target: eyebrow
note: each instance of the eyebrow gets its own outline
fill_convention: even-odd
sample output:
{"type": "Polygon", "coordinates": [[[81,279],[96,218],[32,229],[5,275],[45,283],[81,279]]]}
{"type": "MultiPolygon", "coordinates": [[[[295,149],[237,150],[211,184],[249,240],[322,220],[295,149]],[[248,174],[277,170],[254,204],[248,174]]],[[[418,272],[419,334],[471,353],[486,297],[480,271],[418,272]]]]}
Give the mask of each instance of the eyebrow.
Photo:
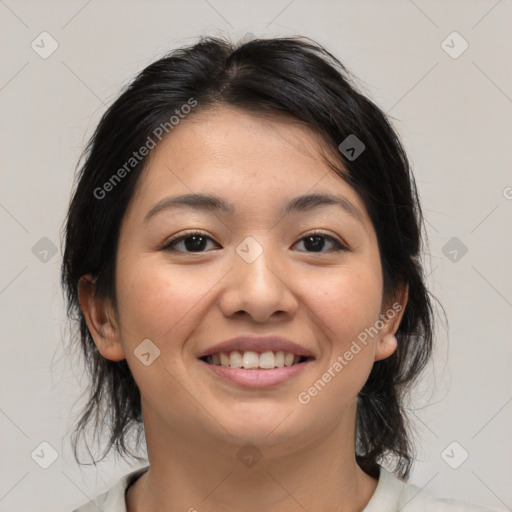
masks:
{"type": "MultiPolygon", "coordinates": [[[[222,213],[231,216],[235,213],[235,209],[232,204],[219,197],[208,194],[192,193],[178,196],[165,198],[156,203],[147,213],[144,218],[145,223],[162,211],[185,208],[190,208],[205,211],[222,213]]],[[[316,208],[334,205],[341,207],[347,213],[357,220],[364,224],[361,212],[345,197],[327,193],[316,193],[298,196],[291,199],[286,202],[281,209],[280,214],[282,216],[297,212],[305,212],[316,208]]]]}

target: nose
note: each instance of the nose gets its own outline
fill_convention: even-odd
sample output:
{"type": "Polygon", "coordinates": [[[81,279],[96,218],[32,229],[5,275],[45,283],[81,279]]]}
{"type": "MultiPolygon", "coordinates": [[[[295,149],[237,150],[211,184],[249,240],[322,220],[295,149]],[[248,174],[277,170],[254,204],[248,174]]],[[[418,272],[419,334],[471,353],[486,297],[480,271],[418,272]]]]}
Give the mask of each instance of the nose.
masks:
{"type": "Polygon", "coordinates": [[[298,300],[290,287],[297,277],[290,274],[290,270],[286,271],[285,262],[269,249],[262,246],[262,253],[253,261],[243,258],[243,253],[233,252],[233,268],[229,275],[219,302],[221,310],[226,317],[239,316],[248,316],[254,321],[260,323],[270,322],[273,317],[291,319],[298,308],[298,300]]]}

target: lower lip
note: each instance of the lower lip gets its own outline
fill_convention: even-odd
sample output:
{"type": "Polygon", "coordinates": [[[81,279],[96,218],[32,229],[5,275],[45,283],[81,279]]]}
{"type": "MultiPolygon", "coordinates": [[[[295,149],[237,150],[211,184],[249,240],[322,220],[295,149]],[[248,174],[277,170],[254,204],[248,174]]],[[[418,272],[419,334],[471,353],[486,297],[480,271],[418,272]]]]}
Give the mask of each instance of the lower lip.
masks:
{"type": "Polygon", "coordinates": [[[199,360],[218,376],[241,386],[249,388],[263,388],[280,384],[301,374],[309,365],[313,361],[309,360],[292,366],[265,370],[261,370],[236,368],[214,365],[199,360]]]}

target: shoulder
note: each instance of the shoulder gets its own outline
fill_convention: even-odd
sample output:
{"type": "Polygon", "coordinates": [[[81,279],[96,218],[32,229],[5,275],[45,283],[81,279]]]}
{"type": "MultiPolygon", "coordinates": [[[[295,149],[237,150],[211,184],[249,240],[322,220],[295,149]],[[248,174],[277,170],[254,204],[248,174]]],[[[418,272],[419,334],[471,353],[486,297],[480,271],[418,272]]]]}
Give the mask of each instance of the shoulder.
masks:
{"type": "Polygon", "coordinates": [[[148,470],[149,466],[145,466],[134,471],[124,476],[113,486],[107,491],[99,495],[94,499],[73,510],[73,512],[96,512],[100,510],[103,512],[126,512],[126,508],[125,493],[127,488],[144,473],[148,470]]]}
{"type": "Polygon", "coordinates": [[[392,473],[381,467],[380,470],[379,481],[375,492],[370,501],[365,508],[363,512],[394,512],[399,510],[402,512],[423,512],[427,510],[430,512],[498,512],[498,511],[449,499],[441,499],[435,498],[430,494],[414,485],[401,481],[392,473]]]}

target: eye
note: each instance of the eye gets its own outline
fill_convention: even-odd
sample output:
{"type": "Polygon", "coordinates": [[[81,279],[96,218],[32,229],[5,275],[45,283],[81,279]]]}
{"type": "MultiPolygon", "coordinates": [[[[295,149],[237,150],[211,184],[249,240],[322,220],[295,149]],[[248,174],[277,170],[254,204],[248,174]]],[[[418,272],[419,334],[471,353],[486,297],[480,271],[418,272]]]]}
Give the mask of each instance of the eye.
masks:
{"type": "MultiPolygon", "coordinates": [[[[194,231],[172,239],[166,243],[162,250],[178,252],[206,252],[205,249],[209,241],[214,243],[218,246],[210,237],[198,231],[194,231]]],[[[347,250],[345,246],[333,237],[321,232],[314,232],[302,238],[299,243],[303,243],[306,248],[306,252],[330,252],[334,251],[347,250]],[[334,248],[330,251],[323,250],[326,246],[326,240],[334,248]]]]}
{"type": "Polygon", "coordinates": [[[166,243],[162,250],[165,250],[177,252],[205,252],[204,249],[208,241],[214,242],[211,238],[202,233],[203,232],[194,231],[173,239],[166,243]],[[186,250],[179,250],[175,248],[181,245],[186,250]]]}
{"type": "Polygon", "coordinates": [[[306,249],[311,249],[306,252],[333,252],[331,251],[323,251],[325,244],[326,239],[334,247],[333,251],[347,250],[347,248],[335,238],[321,232],[314,232],[302,238],[299,244],[303,242],[306,249]]]}

